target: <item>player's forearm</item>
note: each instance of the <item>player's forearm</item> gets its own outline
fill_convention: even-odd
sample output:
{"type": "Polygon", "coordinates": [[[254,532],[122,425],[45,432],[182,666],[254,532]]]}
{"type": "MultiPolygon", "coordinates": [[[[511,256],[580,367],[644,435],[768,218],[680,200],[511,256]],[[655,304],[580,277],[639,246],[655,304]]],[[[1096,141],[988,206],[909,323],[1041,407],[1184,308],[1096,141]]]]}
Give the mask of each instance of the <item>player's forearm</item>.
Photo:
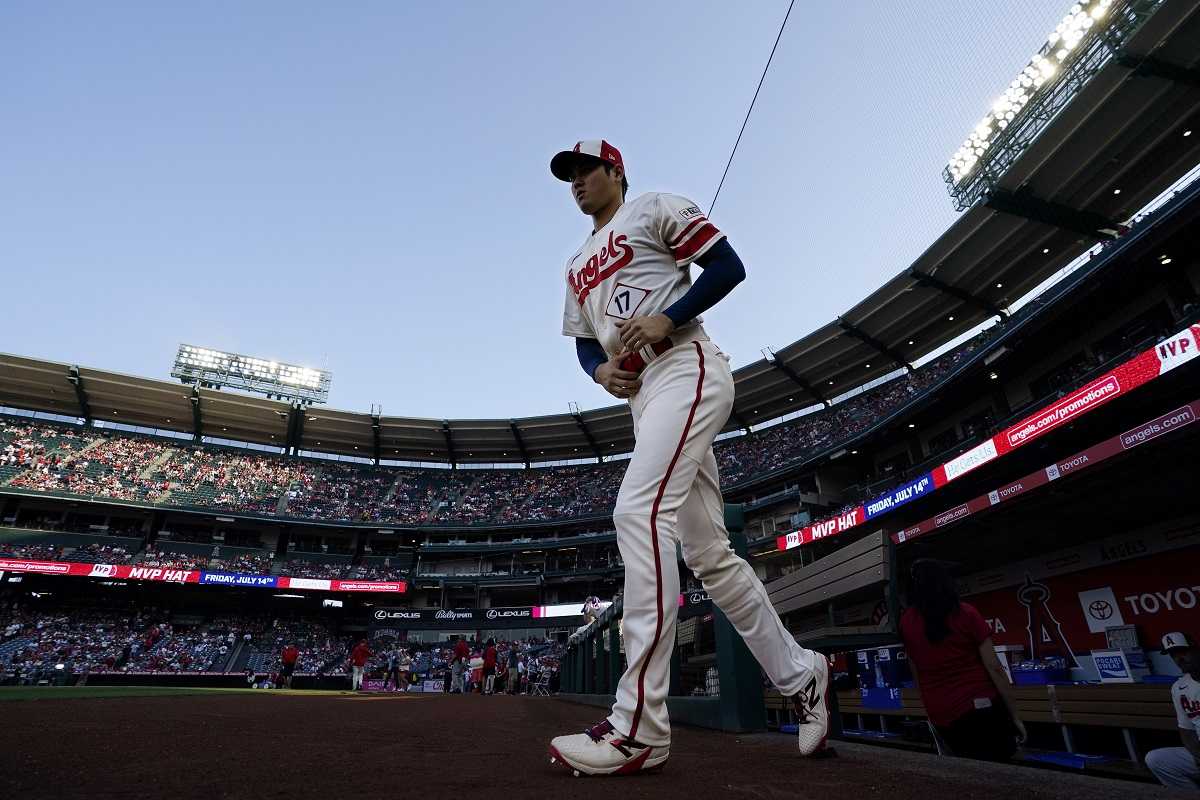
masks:
{"type": "Polygon", "coordinates": [[[695,261],[703,268],[702,273],[685,294],[663,312],[677,328],[701,315],[729,294],[736,285],[745,279],[746,273],[742,261],[726,240],[720,240],[695,261]]]}
{"type": "Polygon", "coordinates": [[[596,369],[608,360],[608,356],[598,340],[590,338],[576,338],[577,356],[581,366],[587,375],[594,380],[596,369]]]}

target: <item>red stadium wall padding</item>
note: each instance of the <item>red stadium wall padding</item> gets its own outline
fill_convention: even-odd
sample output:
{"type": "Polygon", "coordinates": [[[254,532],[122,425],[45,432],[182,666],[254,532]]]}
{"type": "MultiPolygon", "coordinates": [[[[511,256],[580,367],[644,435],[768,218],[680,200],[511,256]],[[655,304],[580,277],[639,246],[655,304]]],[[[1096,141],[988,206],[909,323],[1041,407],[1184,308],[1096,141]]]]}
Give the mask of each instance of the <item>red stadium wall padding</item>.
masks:
{"type": "Polygon", "coordinates": [[[1021,584],[963,597],[977,608],[990,625],[995,644],[1025,646],[1025,658],[1065,654],[1064,649],[1077,654],[1106,647],[1104,627],[1136,624],[1142,645],[1153,649],[1167,631],[1194,630],[1200,617],[1200,581],[1195,568],[1200,559],[1200,545],[1181,550],[1050,577],[1027,574],[1021,584]]]}

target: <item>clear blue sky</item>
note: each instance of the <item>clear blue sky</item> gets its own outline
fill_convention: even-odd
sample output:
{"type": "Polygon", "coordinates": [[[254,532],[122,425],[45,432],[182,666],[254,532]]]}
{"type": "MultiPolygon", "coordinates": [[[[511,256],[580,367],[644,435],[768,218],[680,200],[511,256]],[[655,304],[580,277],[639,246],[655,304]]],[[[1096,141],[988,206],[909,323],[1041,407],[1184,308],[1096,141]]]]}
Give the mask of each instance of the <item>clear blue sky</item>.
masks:
{"type": "MultiPolygon", "coordinates": [[[[633,191],[664,190],[689,195],[707,209],[788,3],[784,2],[438,3],[358,2],[66,3],[18,0],[0,5],[0,259],[5,299],[0,351],[165,378],[178,343],[187,342],[327,368],[334,373],[331,407],[361,411],[382,402],[385,414],[436,417],[502,417],[564,412],[572,399],[586,408],[614,402],[580,372],[571,341],[560,336],[564,262],[590,228],[546,165],[553,152],[582,138],[606,137],[623,150],[633,191]]],[[[830,321],[908,264],[955,219],[939,173],[948,157],[1070,6],[1063,0],[808,3],[798,1],[713,216],[748,265],[748,280],[708,316],[710,332],[740,367],[830,321]]]]}

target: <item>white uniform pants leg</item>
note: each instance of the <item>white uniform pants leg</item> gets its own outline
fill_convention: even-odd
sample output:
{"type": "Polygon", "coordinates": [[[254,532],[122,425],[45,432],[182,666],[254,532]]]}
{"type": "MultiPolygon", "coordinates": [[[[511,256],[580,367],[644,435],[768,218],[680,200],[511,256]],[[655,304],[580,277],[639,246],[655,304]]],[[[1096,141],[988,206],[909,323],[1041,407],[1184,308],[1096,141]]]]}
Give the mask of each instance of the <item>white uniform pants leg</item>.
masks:
{"type": "Polygon", "coordinates": [[[617,686],[616,701],[608,719],[616,731],[647,745],[668,746],[670,739],[670,725],[666,705],[677,616],[679,581],[676,551],[676,516],[695,475],[695,463],[681,454],[689,439],[697,437],[704,421],[713,426],[714,402],[703,400],[704,388],[716,395],[709,373],[702,376],[699,366],[703,352],[690,342],[664,354],[642,373],[643,388],[630,402],[637,440],[614,506],[614,524],[625,569],[622,634],[628,665],[617,686]]]}
{"type": "Polygon", "coordinates": [[[679,513],[679,531],[685,563],[695,574],[714,603],[722,611],[745,642],[774,685],[785,695],[797,694],[811,678],[816,659],[824,657],[800,646],[784,626],[763,585],[750,565],[733,551],[724,522],[724,502],[720,492],[716,459],[710,447],[700,466],[690,493],[679,513]]]}
{"type": "Polygon", "coordinates": [[[776,616],[756,575],[740,558],[720,551],[729,549],[711,446],[733,407],[733,377],[725,357],[709,342],[680,344],[650,364],[642,375],[643,387],[631,403],[637,441],[617,499],[614,516],[619,548],[625,563],[623,634],[628,666],[617,687],[616,702],[609,720],[616,730],[647,745],[668,746],[671,736],[666,704],[670,660],[674,644],[679,588],[676,543],[682,538],[714,600],[730,618],[781,688],[797,691],[812,656],[796,646],[776,616]],[[702,470],[708,475],[700,482],[701,496],[685,509],[702,470]]]}
{"type": "Polygon", "coordinates": [[[1185,747],[1171,747],[1153,750],[1148,753],[1145,760],[1146,766],[1164,786],[1195,791],[1200,788],[1200,764],[1185,747]]]}

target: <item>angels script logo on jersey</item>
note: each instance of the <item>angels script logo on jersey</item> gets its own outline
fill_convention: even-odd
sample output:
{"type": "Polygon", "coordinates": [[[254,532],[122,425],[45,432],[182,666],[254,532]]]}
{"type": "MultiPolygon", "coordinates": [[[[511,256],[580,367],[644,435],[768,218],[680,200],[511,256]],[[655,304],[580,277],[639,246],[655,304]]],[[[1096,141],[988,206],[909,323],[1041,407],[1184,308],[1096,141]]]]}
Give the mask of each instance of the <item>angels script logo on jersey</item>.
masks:
{"type": "Polygon", "coordinates": [[[580,305],[582,305],[590,291],[611,275],[631,263],[634,255],[633,248],[628,244],[626,235],[610,232],[607,243],[598,253],[594,253],[578,271],[568,270],[568,281],[580,305]]]}

